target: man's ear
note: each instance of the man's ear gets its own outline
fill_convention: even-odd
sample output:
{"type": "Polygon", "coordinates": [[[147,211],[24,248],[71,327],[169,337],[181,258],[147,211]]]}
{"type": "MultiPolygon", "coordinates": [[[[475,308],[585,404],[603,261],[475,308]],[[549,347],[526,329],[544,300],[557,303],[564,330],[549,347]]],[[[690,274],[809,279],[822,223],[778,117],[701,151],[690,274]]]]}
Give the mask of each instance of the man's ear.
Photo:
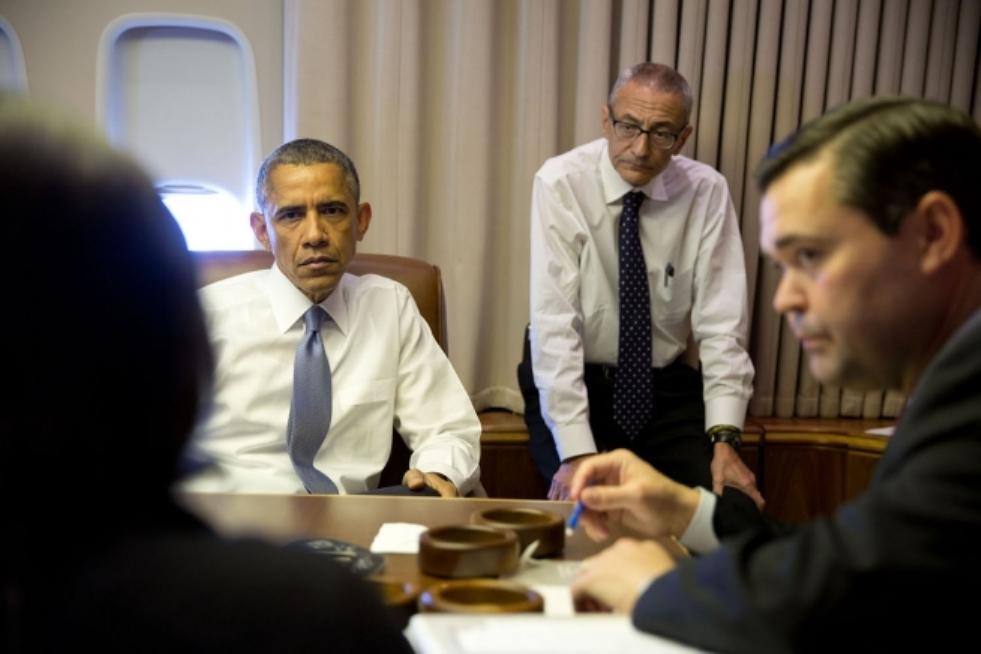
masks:
{"type": "Polygon", "coordinates": [[[953,259],[965,242],[966,235],[963,215],[957,204],[947,193],[940,191],[930,191],[921,198],[914,212],[914,217],[917,222],[917,236],[921,249],[920,262],[921,270],[927,274],[936,272],[953,259]]]}
{"type": "Polygon", "coordinates": [[[266,251],[271,251],[271,245],[264,216],[261,212],[254,212],[250,214],[250,224],[256,238],[266,251]]]}
{"type": "Polygon", "coordinates": [[[358,206],[357,219],[357,241],[361,242],[370,224],[372,215],[372,210],[370,204],[366,202],[361,204],[358,206]]]}

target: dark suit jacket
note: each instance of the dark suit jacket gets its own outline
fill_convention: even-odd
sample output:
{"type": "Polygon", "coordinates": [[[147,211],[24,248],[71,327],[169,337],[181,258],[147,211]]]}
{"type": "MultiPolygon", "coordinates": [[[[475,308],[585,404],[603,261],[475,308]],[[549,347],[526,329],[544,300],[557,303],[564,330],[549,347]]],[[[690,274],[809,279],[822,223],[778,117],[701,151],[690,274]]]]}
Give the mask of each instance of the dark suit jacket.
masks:
{"type": "MultiPolygon", "coordinates": [[[[89,651],[102,652],[235,652],[322,652],[327,653],[412,652],[371,586],[318,555],[247,540],[230,541],[216,537],[196,519],[164,500],[158,504],[143,502],[127,511],[95,509],[100,515],[88,516],[86,509],[69,516],[48,517],[54,528],[36,522],[33,529],[10,534],[18,549],[5,548],[5,562],[14,564],[4,572],[1,652],[89,651]]],[[[42,514],[44,506],[33,507],[42,514]]]]}
{"type": "MultiPolygon", "coordinates": [[[[981,578],[981,310],[956,333],[926,369],[865,493],[830,516],[790,530],[760,523],[724,542],[724,546],[712,554],[687,561],[651,585],[634,608],[633,622],[640,629],[661,634],[713,650],[738,652],[838,650],[845,644],[882,651],[920,647],[939,652],[948,643],[975,642],[981,578]]],[[[730,501],[719,501],[714,523],[723,538],[751,517],[718,514],[732,509],[730,501]]]]}

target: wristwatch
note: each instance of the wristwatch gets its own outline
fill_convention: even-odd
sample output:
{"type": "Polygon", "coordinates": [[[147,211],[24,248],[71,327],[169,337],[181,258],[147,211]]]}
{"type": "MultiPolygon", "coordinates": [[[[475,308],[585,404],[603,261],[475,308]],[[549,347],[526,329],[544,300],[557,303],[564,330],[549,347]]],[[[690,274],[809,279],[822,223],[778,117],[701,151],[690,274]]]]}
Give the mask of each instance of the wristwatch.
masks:
{"type": "Polygon", "coordinates": [[[706,432],[709,437],[710,441],[713,445],[717,443],[727,443],[734,449],[738,451],[741,445],[741,430],[733,425],[726,425],[717,425],[712,427],[706,432]]]}

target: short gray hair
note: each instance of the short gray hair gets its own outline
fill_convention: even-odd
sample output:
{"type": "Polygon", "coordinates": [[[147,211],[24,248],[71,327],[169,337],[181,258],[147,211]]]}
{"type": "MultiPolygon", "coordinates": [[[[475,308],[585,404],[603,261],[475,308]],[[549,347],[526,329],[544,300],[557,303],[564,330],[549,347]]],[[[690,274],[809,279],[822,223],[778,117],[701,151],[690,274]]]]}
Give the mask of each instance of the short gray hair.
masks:
{"type": "Polygon", "coordinates": [[[622,70],[616,80],[609,94],[608,103],[612,107],[615,99],[622,87],[631,82],[653,87],[659,91],[680,95],[683,100],[685,112],[685,122],[689,122],[693,101],[692,93],[688,82],[682,75],[672,68],[663,64],[648,62],[643,62],[622,70]]]}
{"type": "Polygon", "coordinates": [[[356,205],[360,200],[360,184],[358,174],[354,164],[344,152],[334,146],[316,139],[303,138],[291,141],[278,147],[264,160],[257,175],[256,188],[256,199],[257,207],[264,212],[268,198],[269,175],[278,165],[297,165],[306,166],[327,163],[336,164],[343,170],[347,189],[354,199],[356,205]]]}

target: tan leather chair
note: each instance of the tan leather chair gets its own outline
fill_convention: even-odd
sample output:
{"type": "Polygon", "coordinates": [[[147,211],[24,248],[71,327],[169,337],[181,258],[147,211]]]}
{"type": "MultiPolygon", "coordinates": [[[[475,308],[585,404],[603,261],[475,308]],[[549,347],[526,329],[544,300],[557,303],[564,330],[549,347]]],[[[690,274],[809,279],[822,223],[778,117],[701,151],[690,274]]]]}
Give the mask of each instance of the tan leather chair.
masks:
{"type": "MultiPolygon", "coordinates": [[[[356,253],[349,266],[348,272],[357,275],[373,273],[398,281],[409,289],[423,317],[429,325],[437,341],[446,353],[447,347],[445,300],[439,267],[417,259],[392,255],[356,253]]],[[[193,253],[199,274],[199,284],[203,286],[241,273],[268,268],[272,265],[273,255],[265,250],[249,250],[245,251],[199,251],[193,253]]],[[[393,430],[393,447],[389,460],[381,474],[380,486],[400,485],[404,473],[408,468],[410,452],[401,437],[393,430]]]]}
{"type": "MultiPolygon", "coordinates": [[[[395,280],[406,286],[412,295],[423,317],[429,325],[435,338],[445,352],[448,350],[445,303],[440,268],[419,259],[392,255],[356,253],[348,268],[349,274],[360,275],[373,273],[395,280]]],[[[271,267],[273,260],[272,254],[263,250],[241,251],[210,251],[193,253],[198,268],[200,285],[203,286],[242,273],[271,267]]]]}

